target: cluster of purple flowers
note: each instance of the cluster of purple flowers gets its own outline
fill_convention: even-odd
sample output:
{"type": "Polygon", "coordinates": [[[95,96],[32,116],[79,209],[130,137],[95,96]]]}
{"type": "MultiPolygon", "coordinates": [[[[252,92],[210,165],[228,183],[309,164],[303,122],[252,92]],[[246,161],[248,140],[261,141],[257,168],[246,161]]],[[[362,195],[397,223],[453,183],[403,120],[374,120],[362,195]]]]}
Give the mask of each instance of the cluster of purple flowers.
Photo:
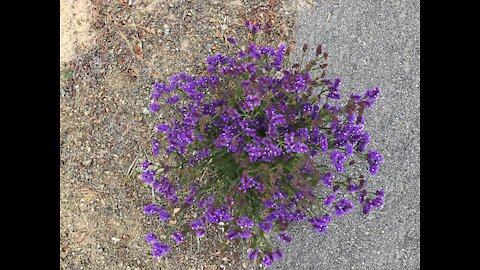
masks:
{"type": "Polygon", "coordinates": [[[382,161],[382,157],[378,152],[373,150],[369,150],[368,153],[368,161],[370,166],[369,170],[372,175],[374,175],[376,174],[378,170],[378,166],[380,165],[382,161]]]}
{"type": "Polygon", "coordinates": [[[160,257],[169,252],[170,248],[167,244],[159,242],[158,239],[153,233],[150,233],[146,235],[146,239],[148,243],[152,245],[152,256],[155,257],[160,257]]]}
{"type": "MultiPolygon", "coordinates": [[[[142,180],[153,187],[168,203],[165,207],[155,204],[146,205],[144,214],[155,214],[162,220],[169,220],[173,215],[170,209],[195,207],[198,217],[185,225],[199,237],[204,237],[210,224],[227,223],[226,241],[266,241],[262,234],[275,232],[280,242],[289,243],[293,238],[285,231],[292,222],[307,220],[318,233],[326,233],[334,211],[336,216],[343,216],[355,207],[348,196],[355,196],[365,214],[383,205],[384,190],[377,190],[372,197],[366,189],[366,181],[363,177],[358,181],[352,178],[342,179],[351,158],[365,157],[371,175],[376,175],[383,158],[375,149],[364,154],[371,137],[364,129],[364,111],[372,106],[380,93],[379,88],[369,89],[363,95],[352,94],[345,107],[331,104],[340,99],[341,78],[319,80],[307,69],[284,67],[287,48],[283,43],[277,47],[263,46],[251,43],[241,50],[236,39],[230,36],[226,41],[240,49],[232,56],[218,54],[206,58],[206,70],[208,75],[197,77],[183,73],[169,77],[169,84],[154,82],[153,87],[151,111],[156,112],[162,108],[170,108],[175,115],[155,127],[159,135],[152,140],[152,155],[166,154],[178,162],[174,169],[203,171],[200,182],[192,178],[189,192],[185,192],[179,178],[190,173],[175,174],[171,167],[163,165],[163,172],[151,168],[154,163],[146,160],[141,164],[142,180]],[[320,180],[327,191],[325,198],[321,198],[312,190],[320,180]],[[319,201],[322,215],[311,211],[311,207],[319,201]],[[314,96],[313,88],[322,88],[321,94],[314,96]],[[314,158],[320,160],[321,166],[315,166],[314,158]]],[[[282,250],[255,244],[247,251],[247,258],[263,263],[267,268],[284,255],[282,250]]],[[[152,233],[146,239],[153,247],[152,254],[157,257],[169,252],[169,245],[160,242],[152,233]]],[[[263,28],[261,24],[247,21],[245,26],[253,36],[263,28]]],[[[178,245],[184,240],[184,235],[176,229],[169,237],[178,245]]],[[[316,61],[323,56],[326,60],[326,53],[318,46],[316,52],[316,61]]]]}
{"type": "Polygon", "coordinates": [[[154,204],[151,204],[144,207],[144,213],[147,214],[158,214],[160,219],[162,220],[166,220],[170,219],[171,215],[171,214],[166,211],[162,208],[154,204]]]}

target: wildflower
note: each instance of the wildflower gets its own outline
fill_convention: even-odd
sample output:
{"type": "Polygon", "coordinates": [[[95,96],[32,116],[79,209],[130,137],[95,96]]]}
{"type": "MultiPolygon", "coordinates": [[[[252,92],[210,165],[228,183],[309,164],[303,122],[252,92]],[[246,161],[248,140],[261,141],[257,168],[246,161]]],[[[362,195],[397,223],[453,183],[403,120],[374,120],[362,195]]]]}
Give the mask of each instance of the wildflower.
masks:
{"type": "Polygon", "coordinates": [[[241,184],[239,189],[245,193],[248,189],[254,187],[256,183],[255,181],[246,174],[244,173],[241,178],[241,184]]]}
{"type": "Polygon", "coordinates": [[[146,170],[142,175],[142,179],[145,183],[150,184],[152,184],[154,182],[157,170],[146,170]]]}
{"type": "Polygon", "coordinates": [[[252,249],[247,252],[248,259],[253,260],[255,260],[259,253],[259,249],[257,248],[253,249],[252,249]]]}
{"type": "Polygon", "coordinates": [[[262,262],[263,266],[268,267],[272,266],[273,262],[273,257],[272,259],[271,255],[265,255],[263,259],[262,258],[262,262]]]}
{"type": "Polygon", "coordinates": [[[274,261],[282,258],[283,256],[283,251],[279,248],[275,250],[271,255],[272,260],[274,261]]]}
{"type": "Polygon", "coordinates": [[[159,218],[162,220],[164,220],[164,221],[169,219],[171,216],[171,214],[167,212],[162,209],[163,210],[160,210],[158,214],[159,214],[159,218]]]}
{"type": "Polygon", "coordinates": [[[175,104],[179,101],[179,97],[175,95],[175,96],[170,97],[166,99],[166,103],[171,104],[171,105],[175,104]]]}
{"type": "Polygon", "coordinates": [[[236,39],[232,37],[228,37],[227,40],[228,42],[235,45],[236,43],[237,45],[237,43],[236,39]]]}
{"type": "Polygon", "coordinates": [[[270,222],[266,221],[267,222],[260,222],[259,224],[259,228],[261,229],[265,232],[269,232],[272,228],[272,224],[270,222]]]}
{"type": "Polygon", "coordinates": [[[148,167],[154,163],[148,161],[148,159],[145,159],[141,164],[141,169],[145,171],[145,169],[146,171],[148,167]]]}
{"type": "Polygon", "coordinates": [[[161,210],[162,212],[162,208],[154,204],[151,204],[144,207],[144,213],[147,214],[156,214],[160,213],[161,210]]]}
{"type": "Polygon", "coordinates": [[[309,221],[312,225],[314,229],[315,230],[320,233],[324,233],[327,231],[329,222],[331,221],[331,215],[327,214],[323,215],[325,216],[319,217],[314,217],[310,219],[309,220],[309,221]]]}
{"type": "Polygon", "coordinates": [[[382,189],[378,190],[377,189],[376,193],[375,193],[378,198],[383,199],[384,195],[384,190],[382,189]]]}
{"type": "Polygon", "coordinates": [[[154,103],[150,104],[149,108],[151,112],[157,112],[161,107],[161,105],[159,104],[154,103]]]}
{"type": "Polygon", "coordinates": [[[369,170],[371,175],[375,175],[376,174],[378,170],[378,166],[380,165],[382,161],[382,157],[378,152],[373,150],[369,150],[368,153],[368,161],[370,166],[369,170]]]}
{"type": "Polygon", "coordinates": [[[159,148],[160,147],[159,142],[157,138],[154,138],[152,142],[152,152],[155,157],[158,154],[159,148]]]}
{"type": "Polygon", "coordinates": [[[227,241],[228,240],[232,240],[239,237],[238,230],[237,232],[234,228],[233,230],[229,231],[226,236],[227,241]]]}
{"type": "Polygon", "coordinates": [[[286,243],[290,243],[292,239],[290,235],[289,236],[286,232],[282,232],[278,234],[279,239],[284,242],[286,243]]]}
{"type": "Polygon", "coordinates": [[[149,244],[150,243],[154,241],[158,241],[158,238],[152,233],[150,233],[146,235],[146,240],[149,244]]]}
{"type": "Polygon", "coordinates": [[[318,44],[316,48],[316,54],[315,52],[316,56],[317,56],[321,54],[322,52],[322,45],[320,44],[318,44]]]}
{"type": "Polygon", "coordinates": [[[364,99],[367,106],[367,107],[371,107],[380,94],[380,90],[378,86],[373,89],[369,90],[366,91],[363,98],[364,99]]]}
{"type": "Polygon", "coordinates": [[[334,194],[329,194],[327,195],[325,200],[324,201],[324,205],[326,206],[330,206],[335,199],[336,198],[336,194],[332,193],[334,194]]]}
{"type": "Polygon", "coordinates": [[[335,207],[335,211],[337,216],[341,216],[344,214],[349,212],[354,206],[353,204],[346,199],[343,198],[337,203],[335,207]]]}
{"type": "Polygon", "coordinates": [[[180,232],[176,231],[174,232],[173,232],[171,236],[175,241],[178,245],[179,244],[183,241],[184,237],[180,232]]]}
{"type": "Polygon", "coordinates": [[[161,243],[157,241],[152,244],[153,248],[152,251],[152,255],[155,257],[160,257],[169,252],[170,248],[169,246],[163,243],[161,243]]]}
{"type": "Polygon", "coordinates": [[[330,157],[331,162],[334,166],[337,172],[342,172],[343,170],[343,163],[346,157],[344,154],[342,154],[339,150],[335,150],[331,152],[330,157]]]}
{"type": "Polygon", "coordinates": [[[238,232],[238,236],[244,239],[247,239],[251,237],[251,235],[250,228],[249,228],[244,231],[240,231],[238,232]]]}
{"type": "Polygon", "coordinates": [[[330,187],[332,187],[333,182],[332,180],[334,176],[332,172],[330,171],[327,172],[321,176],[321,179],[325,186],[330,187]]]}
{"type": "Polygon", "coordinates": [[[356,151],[361,152],[363,152],[366,146],[369,142],[369,135],[368,133],[364,133],[361,137],[359,141],[358,142],[355,147],[356,151]]]}
{"type": "Polygon", "coordinates": [[[240,216],[237,220],[236,222],[239,227],[244,228],[251,228],[253,225],[253,221],[244,216],[240,216]]]}

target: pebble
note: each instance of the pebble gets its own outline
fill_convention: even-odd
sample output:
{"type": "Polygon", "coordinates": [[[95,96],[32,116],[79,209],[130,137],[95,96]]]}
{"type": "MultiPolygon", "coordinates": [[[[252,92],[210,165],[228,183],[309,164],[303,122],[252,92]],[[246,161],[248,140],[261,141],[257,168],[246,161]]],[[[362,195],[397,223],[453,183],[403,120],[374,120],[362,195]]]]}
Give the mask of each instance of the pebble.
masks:
{"type": "Polygon", "coordinates": [[[120,241],[120,239],[116,237],[112,237],[111,240],[115,243],[120,241]]]}

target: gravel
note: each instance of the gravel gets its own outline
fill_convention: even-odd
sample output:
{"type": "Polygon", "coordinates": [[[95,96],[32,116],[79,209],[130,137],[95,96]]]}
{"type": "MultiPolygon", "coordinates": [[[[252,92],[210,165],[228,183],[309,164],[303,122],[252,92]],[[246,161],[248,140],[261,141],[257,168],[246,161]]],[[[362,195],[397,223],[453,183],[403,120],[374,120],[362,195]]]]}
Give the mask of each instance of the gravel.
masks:
{"type": "Polygon", "coordinates": [[[374,107],[366,114],[366,129],[370,132],[371,140],[370,147],[379,151],[385,159],[378,174],[370,179],[369,185],[372,189],[385,188],[385,204],[382,209],[374,211],[365,217],[358,208],[345,217],[334,219],[329,227],[330,231],[323,235],[316,234],[307,224],[301,222],[291,227],[294,241],[284,247],[285,258],[275,263],[271,269],[420,269],[420,164],[419,159],[420,145],[419,141],[420,131],[420,79],[419,74],[420,54],[419,1],[332,1],[307,2],[297,14],[297,21],[294,31],[298,50],[304,42],[314,48],[319,43],[324,44],[329,54],[329,71],[331,76],[340,76],[343,80],[342,93],[363,92],[368,88],[379,86],[382,92],[374,107]]]}

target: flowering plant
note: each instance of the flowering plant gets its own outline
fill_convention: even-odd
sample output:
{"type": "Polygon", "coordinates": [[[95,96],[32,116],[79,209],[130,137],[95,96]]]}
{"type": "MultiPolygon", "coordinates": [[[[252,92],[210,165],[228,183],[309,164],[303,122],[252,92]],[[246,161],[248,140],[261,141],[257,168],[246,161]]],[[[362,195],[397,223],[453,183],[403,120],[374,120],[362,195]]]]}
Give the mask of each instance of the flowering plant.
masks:
{"type": "MultiPolygon", "coordinates": [[[[226,39],[237,53],[230,56],[219,54],[207,58],[207,73],[198,77],[182,73],[169,77],[169,84],[154,82],[150,110],[157,113],[164,107],[173,114],[166,116],[156,128],[158,132],[152,142],[153,155],[158,162],[146,160],[142,163],[142,179],[163,198],[162,203],[152,203],[144,208],[145,214],[154,214],[166,223],[163,241],[151,232],[145,238],[151,244],[153,256],[158,257],[168,252],[172,244],[180,245],[187,233],[193,233],[200,237],[205,236],[210,226],[222,225],[225,230],[225,241],[239,241],[247,248],[247,257],[268,267],[283,255],[282,249],[271,240],[275,237],[287,243],[293,239],[287,232],[288,225],[303,220],[308,221],[315,231],[325,234],[333,216],[342,216],[352,210],[357,201],[365,214],[383,204],[384,190],[368,191],[366,176],[359,173],[349,176],[346,172],[346,167],[360,164],[369,170],[370,175],[375,175],[383,157],[375,150],[366,150],[370,136],[364,129],[364,112],[373,105],[380,92],[378,86],[362,94],[351,94],[344,106],[335,105],[340,99],[341,78],[326,79],[327,55],[318,44],[313,60],[305,64],[288,64],[288,48],[282,43],[277,48],[252,42],[242,48],[235,38],[226,39]],[[182,220],[189,210],[195,220],[182,220]]],[[[249,41],[269,36],[270,25],[246,22],[249,41]]],[[[304,44],[302,51],[306,53],[308,46],[304,44]]]]}

